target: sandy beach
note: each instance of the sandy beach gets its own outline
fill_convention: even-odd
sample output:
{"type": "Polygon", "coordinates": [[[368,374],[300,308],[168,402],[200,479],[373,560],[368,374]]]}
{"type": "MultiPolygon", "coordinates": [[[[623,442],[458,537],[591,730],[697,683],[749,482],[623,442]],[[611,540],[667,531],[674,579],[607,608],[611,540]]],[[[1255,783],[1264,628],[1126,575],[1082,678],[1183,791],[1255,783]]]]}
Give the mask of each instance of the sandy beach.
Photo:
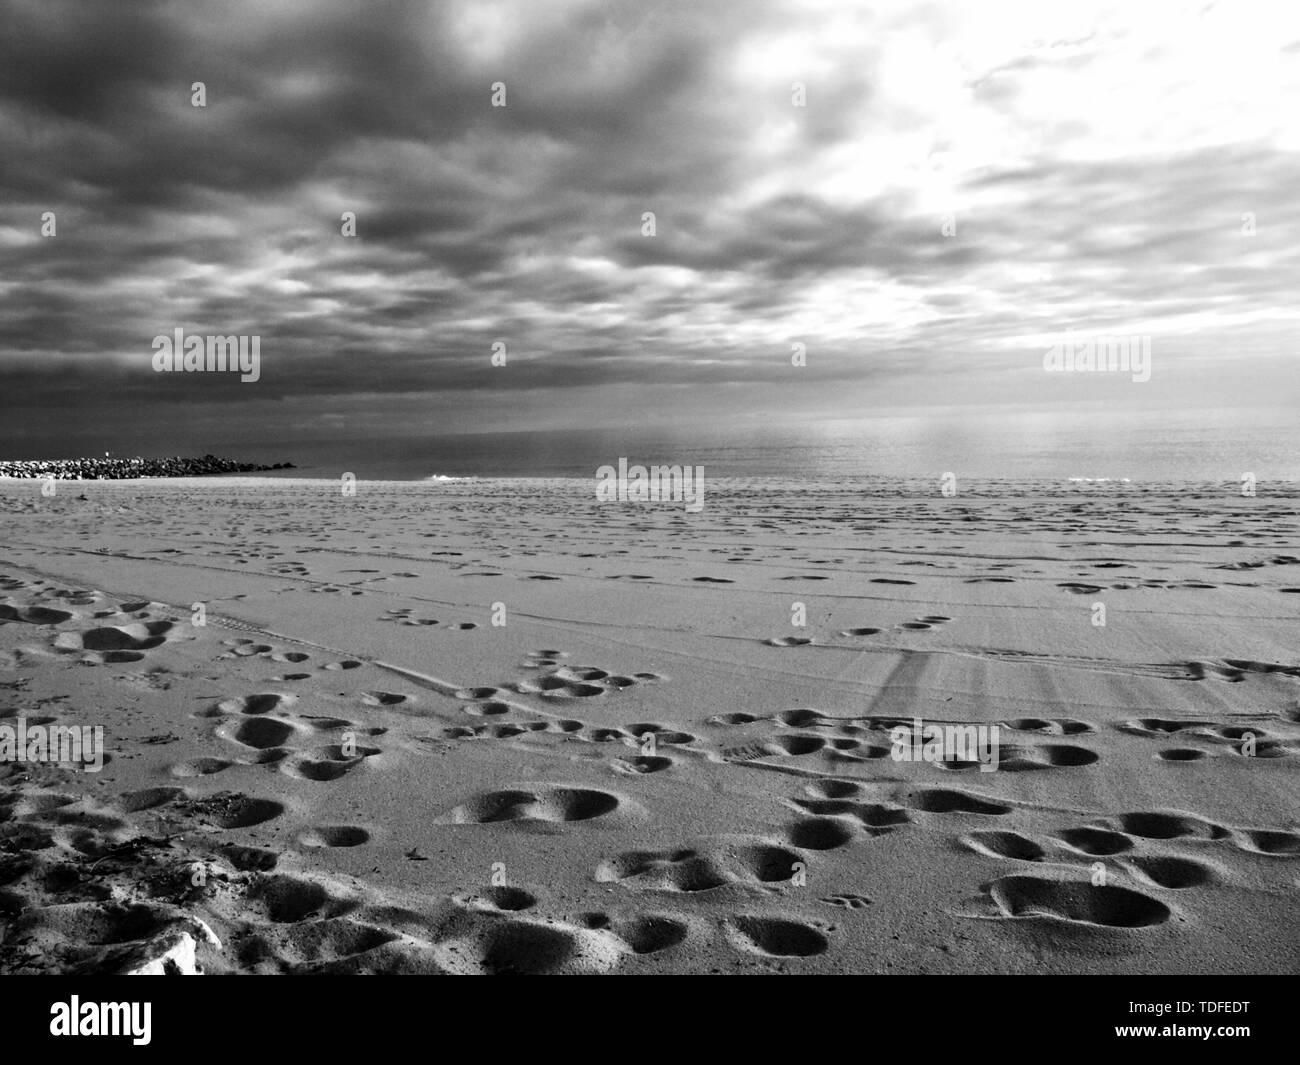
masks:
{"type": "Polygon", "coordinates": [[[147,966],[213,973],[1294,973],[1300,958],[1300,665],[1295,643],[1300,571],[1294,536],[1300,489],[1266,481],[1247,499],[1231,485],[970,485],[950,498],[922,482],[862,487],[738,481],[711,483],[705,508],[596,502],[590,481],[360,482],[348,497],[337,482],[250,478],[60,483],[51,498],[34,482],[0,481],[0,727],[101,726],[107,758],[100,772],[15,760],[0,764],[0,972],[122,972],[147,966]],[[895,759],[893,730],[914,720],[999,727],[999,765],[895,759]]]}

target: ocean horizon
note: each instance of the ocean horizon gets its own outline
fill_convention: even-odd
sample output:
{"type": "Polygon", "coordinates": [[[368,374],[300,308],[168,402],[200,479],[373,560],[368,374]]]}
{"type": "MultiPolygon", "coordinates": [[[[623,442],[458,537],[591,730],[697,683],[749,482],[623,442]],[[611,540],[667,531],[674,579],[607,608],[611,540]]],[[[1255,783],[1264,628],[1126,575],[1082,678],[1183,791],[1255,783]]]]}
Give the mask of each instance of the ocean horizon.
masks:
{"type": "Polygon", "coordinates": [[[371,480],[423,480],[438,477],[591,477],[599,467],[626,458],[630,463],[703,466],[708,477],[774,477],[823,481],[859,477],[937,478],[950,471],[958,477],[999,480],[1188,481],[1239,481],[1245,473],[1267,480],[1300,480],[1300,424],[1214,425],[1199,412],[1173,412],[1136,421],[1129,415],[1008,415],[991,425],[986,418],[897,417],[793,427],[750,426],[741,430],[698,427],[504,431],[385,440],[341,439],[270,442],[242,441],[203,449],[246,461],[293,462],[296,468],[282,475],[334,478],[346,471],[371,480]]]}

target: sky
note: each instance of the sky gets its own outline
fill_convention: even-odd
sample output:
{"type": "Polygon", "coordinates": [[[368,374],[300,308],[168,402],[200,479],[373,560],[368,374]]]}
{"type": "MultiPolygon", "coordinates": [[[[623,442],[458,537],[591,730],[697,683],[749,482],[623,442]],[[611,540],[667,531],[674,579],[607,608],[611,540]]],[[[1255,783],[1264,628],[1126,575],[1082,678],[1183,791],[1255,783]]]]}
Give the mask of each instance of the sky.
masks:
{"type": "Polygon", "coordinates": [[[0,451],[11,457],[119,450],[158,455],[319,438],[390,441],[416,435],[638,424],[755,428],[871,418],[1178,413],[1246,426],[1297,424],[1300,256],[1300,7],[1269,2],[867,3],[797,0],[427,2],[258,0],[114,3],[0,0],[0,451]],[[175,331],[260,337],[260,375],[155,372],[153,339],[175,331]],[[1152,352],[1150,381],[1116,373],[1047,373],[1043,355],[1062,335],[1144,337],[1152,352]]]}

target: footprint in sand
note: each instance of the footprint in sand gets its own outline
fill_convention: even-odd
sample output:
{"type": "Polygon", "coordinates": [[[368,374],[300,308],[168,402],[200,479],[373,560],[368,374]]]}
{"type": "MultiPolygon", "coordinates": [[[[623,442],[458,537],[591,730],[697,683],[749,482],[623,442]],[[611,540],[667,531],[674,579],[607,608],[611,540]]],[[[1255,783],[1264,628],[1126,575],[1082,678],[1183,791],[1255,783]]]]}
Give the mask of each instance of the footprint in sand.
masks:
{"type": "Polygon", "coordinates": [[[918,618],[908,622],[901,623],[898,627],[905,630],[916,631],[928,630],[948,622],[951,618],[944,616],[931,615],[918,618]]]}
{"type": "Polygon", "coordinates": [[[1160,761],[1180,764],[1198,761],[1208,757],[1207,752],[1196,748],[1167,748],[1156,753],[1153,758],[1160,761]]]}
{"type": "MultiPolygon", "coordinates": [[[[1008,772],[1018,772],[1057,768],[1083,767],[1097,763],[1101,758],[1096,752],[1077,746],[1061,744],[1049,744],[1033,747],[1002,745],[999,752],[1000,758],[998,770],[1008,772]]],[[[971,760],[958,762],[938,762],[936,766],[947,770],[977,768],[981,763],[971,760]]]]}
{"type": "Polygon", "coordinates": [[[281,771],[292,778],[318,782],[330,782],[338,779],[365,764],[368,759],[376,757],[383,752],[378,748],[358,745],[354,741],[343,744],[329,744],[318,747],[305,754],[286,753],[279,759],[281,771]]]}
{"type": "Polygon", "coordinates": [[[824,953],[829,949],[830,943],[825,931],[794,917],[777,917],[754,915],[737,915],[724,923],[724,930],[732,946],[744,952],[770,957],[809,957],[824,953]]]}
{"type": "Polygon", "coordinates": [[[442,930],[432,952],[440,972],[451,974],[478,975],[507,975],[594,974],[607,972],[617,967],[631,949],[612,932],[602,929],[583,928],[553,919],[514,918],[496,911],[485,912],[466,907],[461,918],[449,922],[442,930]]]}
{"type": "Polygon", "coordinates": [[[1008,831],[981,831],[968,834],[962,838],[963,845],[979,853],[998,858],[1006,858],[1030,862],[1040,862],[1044,860],[1045,851],[1039,844],[1028,838],[1017,833],[1008,831]]]}
{"type": "MultiPolygon", "coordinates": [[[[223,718],[216,731],[218,737],[254,752],[244,757],[245,764],[278,765],[282,772],[294,778],[320,782],[336,780],[382,752],[378,748],[361,746],[355,742],[355,735],[342,737],[346,742],[321,746],[305,753],[295,748],[294,741],[305,739],[313,733],[340,731],[371,736],[386,733],[385,728],[362,728],[345,719],[304,715],[300,723],[282,716],[297,700],[297,696],[281,693],[260,693],[253,695],[226,699],[196,716],[223,718]]],[[[232,763],[211,759],[201,759],[171,768],[173,775],[187,776],[219,771],[232,763]]]]}
{"type": "Polygon", "coordinates": [[[1197,860],[1167,855],[1151,855],[1124,859],[1120,864],[1140,880],[1152,886],[1174,890],[1180,890],[1212,883],[1222,878],[1222,874],[1213,866],[1197,860]]]}
{"type": "Polygon", "coordinates": [[[786,829],[786,838],[792,846],[806,850],[823,851],[837,849],[853,842],[857,835],[857,827],[852,820],[842,817],[815,817],[796,821],[786,829]]]}
{"type": "Polygon", "coordinates": [[[169,770],[170,775],[182,779],[216,774],[230,767],[234,763],[228,760],[216,758],[204,757],[183,762],[172,765],[169,770]]]}
{"type": "Polygon", "coordinates": [[[625,943],[634,955],[656,954],[686,942],[691,927],[684,921],[675,917],[657,914],[634,915],[630,917],[611,917],[602,913],[586,913],[579,918],[579,922],[589,928],[607,929],[625,943]]]}
{"type": "Polygon", "coordinates": [[[488,824],[512,822],[547,822],[556,823],[586,821],[610,815],[625,805],[625,801],[613,794],[595,789],[538,784],[527,788],[485,792],[454,808],[447,814],[437,819],[439,823],[464,824],[488,824]]]}
{"type": "Polygon", "coordinates": [[[1256,829],[1258,830],[1243,830],[1240,844],[1242,848],[1253,853],[1264,855],[1292,857],[1300,855],[1300,834],[1284,830],[1256,829]]]}
{"type": "Polygon", "coordinates": [[[299,732],[291,722],[268,716],[258,716],[233,721],[220,727],[216,733],[220,737],[249,748],[264,751],[285,746],[299,732]]]}
{"type": "Polygon", "coordinates": [[[270,645],[256,642],[250,639],[241,639],[230,641],[224,641],[232,648],[227,657],[254,657],[270,653],[273,649],[270,645]]]}
{"type": "Polygon", "coordinates": [[[712,716],[706,720],[707,724],[723,726],[734,726],[751,723],[760,720],[758,716],[742,712],[731,712],[712,716]]]}
{"type": "Polygon", "coordinates": [[[1097,886],[1088,881],[1058,880],[1030,876],[1014,875],[1000,878],[988,886],[987,891],[1002,916],[1011,919],[1049,919],[1112,928],[1140,928],[1163,924],[1173,916],[1170,908],[1159,900],[1128,888],[1111,885],[1097,886]]]}
{"type": "Polygon", "coordinates": [[[823,750],[827,745],[827,740],[821,736],[807,734],[793,733],[792,734],[776,736],[762,745],[777,756],[799,757],[814,754],[823,750]]]}
{"type": "Polygon", "coordinates": [[[818,900],[819,902],[848,910],[860,910],[872,905],[872,900],[864,896],[848,894],[829,896],[818,900]]]}
{"type": "Polygon", "coordinates": [[[206,798],[190,800],[177,805],[188,816],[219,829],[229,831],[257,826],[277,818],[285,812],[286,807],[278,801],[252,797],[241,793],[223,792],[206,798]]]}
{"type": "Polygon", "coordinates": [[[229,698],[221,701],[199,715],[207,717],[230,715],[247,715],[251,716],[286,711],[298,701],[298,696],[285,693],[260,693],[246,696],[229,698]]]}
{"type": "Polygon", "coordinates": [[[498,698],[506,694],[502,689],[485,686],[479,686],[457,690],[454,694],[455,698],[463,700],[488,700],[498,698]]]}
{"type": "Polygon", "coordinates": [[[974,814],[986,816],[1000,816],[1011,812],[1012,806],[956,789],[915,789],[904,793],[901,799],[909,808],[925,813],[942,814],[974,814]]]}
{"type": "Polygon", "coordinates": [[[154,621],[122,626],[106,626],[82,631],[64,632],[55,637],[54,646],[60,651],[82,654],[81,662],[88,664],[107,664],[140,661],[148,650],[154,649],[167,641],[168,635],[176,626],[171,621],[154,621]]]}
{"type": "Polygon", "coordinates": [[[865,785],[856,781],[843,779],[825,778],[805,786],[805,792],[815,798],[824,799],[847,799],[863,795],[866,791],[865,785]]]}
{"type": "Polygon", "coordinates": [[[1008,720],[1000,723],[1002,727],[1017,731],[1022,731],[1053,735],[1077,735],[1094,733],[1097,729],[1091,723],[1075,719],[1049,719],[1028,717],[1008,720]]]}
{"type": "Polygon", "coordinates": [[[549,699],[592,698],[619,691],[636,683],[634,678],[613,675],[592,667],[560,667],[541,676],[534,682],[520,682],[516,687],[520,693],[539,694],[549,699]]]}
{"type": "Polygon", "coordinates": [[[808,708],[795,708],[778,713],[773,719],[779,726],[798,728],[818,727],[826,722],[826,715],[816,709],[808,708]]]}
{"type": "Polygon", "coordinates": [[[691,894],[736,885],[792,885],[807,861],[799,852],[759,837],[730,836],[713,838],[691,845],[658,851],[632,851],[618,854],[599,863],[594,875],[597,883],[613,883],[637,891],[665,891],[691,894]]]}
{"type": "Polygon", "coordinates": [[[1125,834],[1107,829],[1086,826],[1061,830],[1056,838],[1077,852],[1092,856],[1110,856],[1131,850],[1134,846],[1134,840],[1125,834]]]}
{"type": "Polygon", "coordinates": [[[124,793],[112,804],[123,812],[130,814],[158,808],[188,798],[188,793],[181,787],[156,787],[124,793]]]}
{"type": "Polygon", "coordinates": [[[20,622],[33,625],[57,625],[72,619],[74,615],[68,612],[43,607],[7,604],[0,604],[0,623],[9,622],[20,622]]]}
{"type": "Polygon", "coordinates": [[[626,726],[626,733],[643,747],[652,748],[662,744],[677,746],[683,746],[697,742],[697,737],[669,726],[656,723],[637,723],[626,726]]]}
{"type": "Polygon", "coordinates": [[[340,826],[336,825],[311,827],[298,835],[298,842],[302,847],[314,849],[323,848],[349,848],[363,845],[370,841],[371,833],[363,828],[355,826],[340,826]]]}
{"type": "Polygon", "coordinates": [[[522,664],[525,669],[539,669],[558,665],[560,659],[568,657],[566,653],[554,650],[539,650],[528,653],[522,664]]]}
{"type": "Polygon", "coordinates": [[[504,913],[524,911],[536,907],[539,902],[538,895],[524,888],[510,885],[494,885],[479,891],[452,896],[454,903],[470,909],[486,912],[504,913]]]}
{"type": "Polygon", "coordinates": [[[888,834],[899,828],[913,823],[914,819],[906,809],[891,804],[857,800],[852,798],[813,798],[793,798],[792,804],[802,810],[820,817],[852,817],[861,824],[865,835],[875,837],[888,834]]]}
{"type": "Polygon", "coordinates": [[[628,775],[641,775],[663,771],[670,768],[674,763],[671,758],[664,756],[656,756],[644,755],[634,757],[614,759],[611,763],[611,767],[614,771],[628,775]]]}
{"type": "Polygon", "coordinates": [[[309,919],[337,917],[350,912],[356,905],[354,901],[332,890],[326,884],[300,876],[281,873],[269,874],[256,874],[250,885],[244,901],[247,912],[276,924],[293,924],[309,919]]]}
{"type": "Polygon", "coordinates": [[[506,701],[494,699],[485,699],[484,701],[466,704],[461,708],[463,712],[476,716],[495,716],[508,714],[518,709],[506,701]]]}
{"type": "Polygon", "coordinates": [[[439,624],[438,619],[428,618],[416,618],[412,616],[413,612],[412,608],[402,608],[388,610],[385,615],[380,617],[378,621],[395,623],[406,626],[435,626],[439,624]]]}
{"type": "Polygon", "coordinates": [[[362,693],[361,700],[366,706],[389,706],[405,704],[412,701],[412,697],[407,695],[383,691],[367,691],[362,693]]]}
{"type": "Polygon", "coordinates": [[[1153,812],[1133,812],[1120,815],[1114,819],[1114,828],[1131,836],[1157,840],[1184,839],[1219,840],[1227,838],[1231,833],[1225,827],[1215,824],[1197,816],[1174,811],[1157,811],[1153,812]]]}

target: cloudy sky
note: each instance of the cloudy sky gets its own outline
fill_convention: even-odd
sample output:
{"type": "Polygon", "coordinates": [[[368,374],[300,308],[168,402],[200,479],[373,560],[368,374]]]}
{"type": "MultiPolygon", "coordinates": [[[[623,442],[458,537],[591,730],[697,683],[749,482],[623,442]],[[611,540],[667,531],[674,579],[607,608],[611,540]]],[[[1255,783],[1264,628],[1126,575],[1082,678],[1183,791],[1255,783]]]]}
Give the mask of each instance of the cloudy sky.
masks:
{"type": "Polygon", "coordinates": [[[824,0],[653,0],[85,2],[0,0],[0,449],[12,455],[89,450],[205,451],[226,443],[703,420],[720,427],[928,412],[1209,411],[1250,424],[1296,416],[1300,246],[1300,6],[1272,3],[861,3],[824,0]],[[262,380],[152,372],[152,338],[175,330],[261,336],[262,380]],[[1153,378],[1045,373],[1042,352],[1064,332],[1150,336],[1153,378]],[[192,83],[204,82],[207,107],[192,107],[192,83]],[[807,366],[791,366],[792,344],[805,345],[807,366]],[[43,213],[55,212],[56,236],[41,235],[43,213]],[[506,366],[491,365],[496,340],[506,342],[506,366]],[[347,211],[357,214],[355,238],[340,232],[347,211]]]}

